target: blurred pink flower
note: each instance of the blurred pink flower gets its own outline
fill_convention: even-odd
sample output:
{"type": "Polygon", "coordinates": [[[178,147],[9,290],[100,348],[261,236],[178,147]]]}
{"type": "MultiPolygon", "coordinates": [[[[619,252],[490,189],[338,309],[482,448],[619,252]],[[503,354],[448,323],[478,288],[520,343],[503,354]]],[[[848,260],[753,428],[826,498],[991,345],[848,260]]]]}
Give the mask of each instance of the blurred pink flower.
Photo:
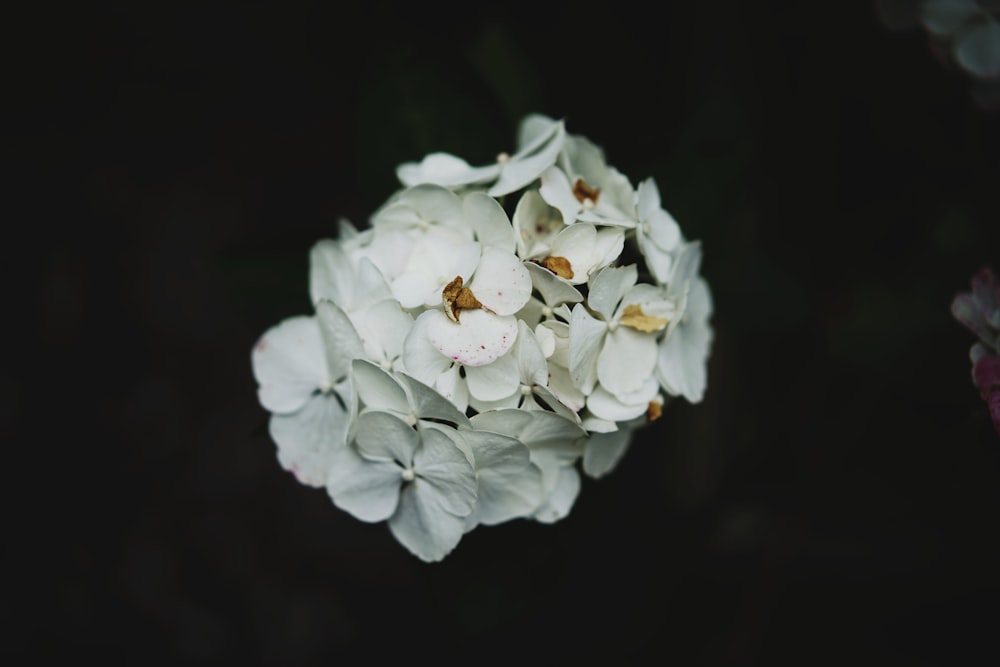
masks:
{"type": "Polygon", "coordinates": [[[1000,283],[991,269],[987,267],[978,271],[972,278],[972,291],[957,294],[952,300],[951,311],[956,320],[977,336],[979,340],[970,348],[970,358],[972,362],[972,379],[986,403],[996,431],[1000,436],[1000,283]]]}

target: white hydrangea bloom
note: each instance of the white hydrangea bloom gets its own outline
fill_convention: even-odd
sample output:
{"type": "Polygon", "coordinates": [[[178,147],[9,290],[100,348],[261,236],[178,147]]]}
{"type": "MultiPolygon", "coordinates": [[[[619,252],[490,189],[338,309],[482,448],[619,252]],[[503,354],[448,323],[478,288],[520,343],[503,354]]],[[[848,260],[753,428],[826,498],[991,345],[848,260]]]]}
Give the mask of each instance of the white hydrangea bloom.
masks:
{"type": "Polygon", "coordinates": [[[581,490],[581,474],[600,479],[619,466],[637,431],[661,416],[668,398],[701,402],[707,387],[707,364],[713,337],[711,292],[700,272],[701,243],[686,241],[676,220],[663,209],[655,179],[639,180],[639,188],[607,161],[603,150],[585,137],[567,134],[564,121],[533,113],[519,123],[513,154],[501,153],[494,165],[474,166],[460,157],[438,151],[396,168],[401,185],[375,212],[363,231],[341,219],[335,238],[321,239],[309,251],[309,294],[315,313],[289,318],[266,330],[250,354],[261,406],[270,413],[269,428],[280,464],[305,485],[325,488],[333,504],[364,522],[385,523],[398,542],[424,562],[442,561],[475,527],[522,519],[550,524],[568,517],[581,490]]]}

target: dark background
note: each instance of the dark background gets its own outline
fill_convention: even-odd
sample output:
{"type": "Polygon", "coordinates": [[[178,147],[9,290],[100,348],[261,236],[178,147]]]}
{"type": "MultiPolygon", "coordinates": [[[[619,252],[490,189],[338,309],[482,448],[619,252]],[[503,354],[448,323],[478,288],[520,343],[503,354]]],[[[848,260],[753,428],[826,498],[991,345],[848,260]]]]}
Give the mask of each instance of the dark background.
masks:
{"type": "Polygon", "coordinates": [[[885,25],[872,3],[692,3],[552,7],[478,4],[445,11],[419,7],[104,3],[76,9],[38,6],[10,13],[4,29],[9,203],[6,328],[13,337],[0,374],[7,466],[7,588],[0,604],[7,653],[24,661],[58,653],[150,663],[353,664],[356,658],[474,664],[509,657],[525,664],[601,659],[648,664],[996,664],[1000,442],[969,375],[971,335],[950,318],[948,303],[982,265],[998,265],[1000,115],[976,104],[971,79],[937,58],[919,24],[885,25]],[[569,131],[593,139],[634,183],[654,175],[666,207],[704,248],[703,272],[714,290],[716,336],[703,403],[677,402],[639,436],[614,473],[585,483],[571,515],[553,526],[521,521],[472,531],[442,563],[422,564],[395,542],[384,525],[362,524],[279,468],[255,392],[249,349],[268,326],[308,310],[307,255],[312,242],[333,235],[341,215],[359,224],[396,188],[395,165],[443,149],[481,165],[512,145],[518,119],[532,110],[566,119],[569,131]]]}

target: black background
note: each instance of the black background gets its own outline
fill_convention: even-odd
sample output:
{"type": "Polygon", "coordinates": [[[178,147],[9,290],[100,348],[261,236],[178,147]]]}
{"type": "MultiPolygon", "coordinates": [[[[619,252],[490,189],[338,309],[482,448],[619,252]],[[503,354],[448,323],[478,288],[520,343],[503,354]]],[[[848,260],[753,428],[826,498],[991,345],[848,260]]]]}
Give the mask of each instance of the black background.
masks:
{"type": "Polygon", "coordinates": [[[668,3],[655,5],[423,7],[100,3],[83,8],[41,7],[11,13],[5,27],[9,201],[6,330],[13,335],[0,379],[7,462],[8,585],[0,607],[10,656],[124,657],[133,663],[355,664],[355,660],[562,663],[588,658],[655,664],[995,664],[1000,440],[970,379],[970,335],[949,316],[949,301],[981,266],[998,264],[1000,116],[975,104],[970,78],[937,58],[918,24],[890,30],[870,3],[668,3]],[[605,479],[587,480],[570,516],[553,526],[521,521],[475,530],[440,564],[418,562],[380,525],[361,524],[279,468],[251,372],[249,350],[265,328],[308,309],[307,250],[344,216],[359,225],[396,188],[395,165],[443,149],[478,165],[511,148],[518,119],[532,110],[567,119],[567,128],[604,146],[609,161],[634,181],[655,176],[666,207],[705,250],[702,270],[714,290],[716,339],[703,403],[673,402],[605,479]]]}

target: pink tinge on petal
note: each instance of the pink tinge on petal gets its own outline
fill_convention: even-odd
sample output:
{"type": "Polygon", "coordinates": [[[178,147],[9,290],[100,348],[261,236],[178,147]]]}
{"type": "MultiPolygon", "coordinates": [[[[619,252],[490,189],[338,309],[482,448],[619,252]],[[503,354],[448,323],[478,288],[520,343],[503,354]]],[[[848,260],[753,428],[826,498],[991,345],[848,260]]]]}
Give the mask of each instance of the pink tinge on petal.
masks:
{"type": "Polygon", "coordinates": [[[991,418],[993,422],[997,434],[1000,435],[1000,390],[993,390],[986,399],[991,418]]]}
{"type": "Polygon", "coordinates": [[[973,370],[973,377],[984,399],[992,392],[1000,391],[1000,356],[993,354],[987,354],[980,358],[976,363],[973,370]]]}

